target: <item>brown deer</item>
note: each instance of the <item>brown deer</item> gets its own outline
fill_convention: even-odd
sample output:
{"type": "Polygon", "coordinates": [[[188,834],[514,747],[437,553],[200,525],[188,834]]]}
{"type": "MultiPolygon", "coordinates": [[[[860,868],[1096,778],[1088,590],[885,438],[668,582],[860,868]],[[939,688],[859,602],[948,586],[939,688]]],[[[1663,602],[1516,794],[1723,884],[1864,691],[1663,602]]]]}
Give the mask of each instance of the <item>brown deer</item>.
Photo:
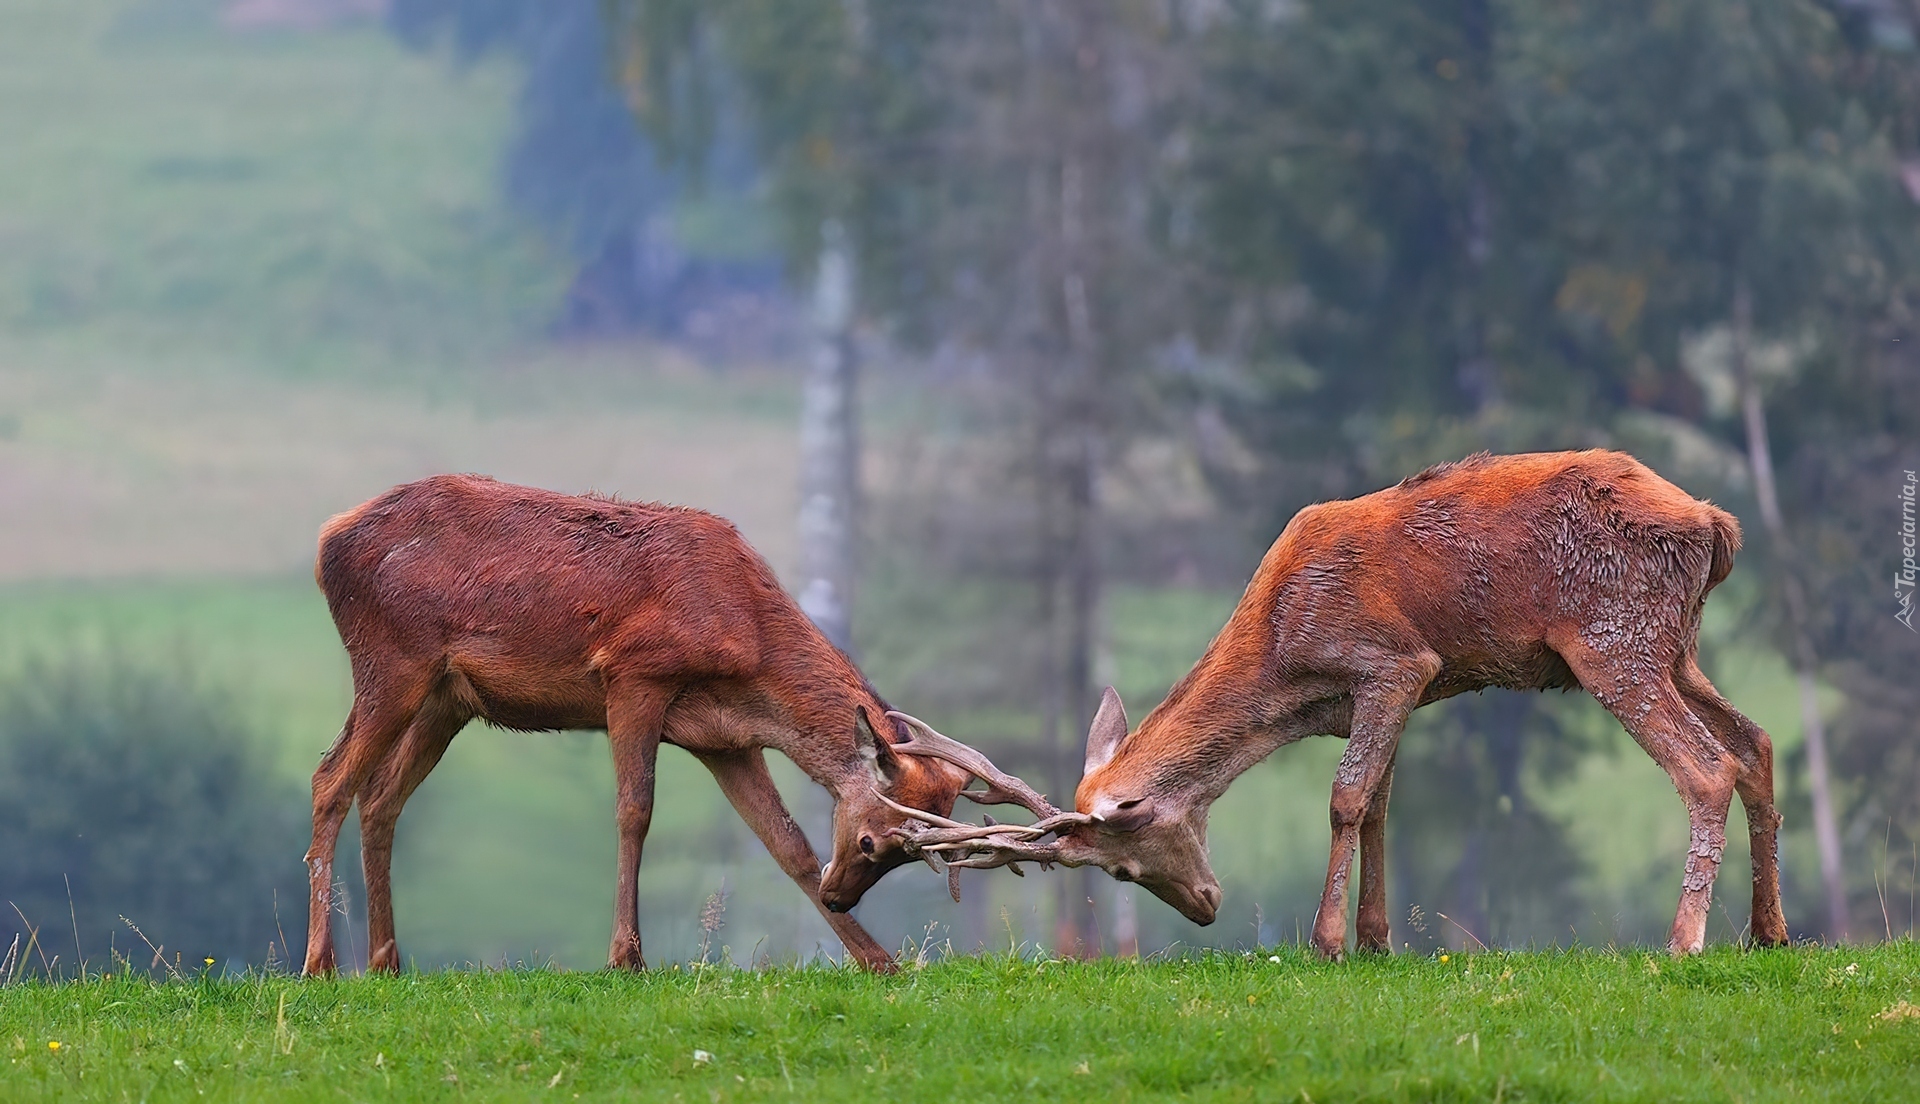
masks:
{"type": "Polygon", "coordinates": [[[1211,923],[1221,899],[1206,853],[1207,812],[1231,780],[1283,745],[1317,733],[1348,738],[1331,790],[1331,856],[1311,943],[1328,958],[1344,952],[1347,884],[1356,842],[1362,855],[1357,934],[1362,950],[1390,950],[1384,874],[1384,828],[1397,740],[1412,709],[1470,690],[1586,688],[1669,774],[1685,803],[1691,826],[1681,897],[1667,946],[1675,955],[1700,951],[1732,793],[1744,802],[1752,847],[1752,933],[1759,944],[1780,945],[1789,937],[1780,904],[1770,738],[1719,694],[1696,664],[1697,637],[1705,596],[1729,574],[1742,537],[1733,516],[1691,497],[1624,453],[1590,451],[1496,457],[1483,454],[1428,469],[1383,492],[1302,509],[1269,550],[1231,618],[1191,671],[1131,736],[1119,698],[1109,687],[1090,729],[1074,813],[1041,806],[1037,825],[974,827],[926,817],[904,830],[914,850],[973,867],[1023,861],[1100,866],[1121,880],[1138,882],[1197,923],[1211,923]]]}
{"type": "MultiPolygon", "coordinates": [[[[764,562],[726,520],[692,509],[568,495],[450,474],[403,485],[329,521],[321,531],[316,575],[351,661],[355,698],[341,734],[314,773],[307,975],[333,970],[332,865],[339,830],[352,802],[359,801],[371,971],[399,970],[389,879],[393,833],[403,805],[470,719],[518,730],[603,729],[609,733],[616,775],[617,885],[609,965],[643,969],[637,910],[637,875],[654,799],[656,751],[663,739],[696,755],[782,868],[814,902],[853,958],[869,970],[892,970],[892,957],[847,912],[885,872],[913,858],[892,831],[907,819],[899,810],[946,815],[970,776],[939,758],[895,748],[912,738],[848,658],[815,629],[764,562]],[[781,752],[836,797],[831,861],[824,871],[772,783],[762,754],[767,747],[781,752]]],[[[976,801],[1008,800],[1004,789],[969,792],[976,801]]],[[[953,744],[943,758],[966,757],[953,744]]]]}

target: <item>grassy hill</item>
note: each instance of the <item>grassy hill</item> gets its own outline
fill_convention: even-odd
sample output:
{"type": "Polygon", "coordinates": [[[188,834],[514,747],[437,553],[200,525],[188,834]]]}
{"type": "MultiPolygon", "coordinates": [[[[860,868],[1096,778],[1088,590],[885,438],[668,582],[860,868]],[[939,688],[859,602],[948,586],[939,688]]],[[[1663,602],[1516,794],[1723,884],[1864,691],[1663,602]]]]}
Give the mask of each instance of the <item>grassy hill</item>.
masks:
{"type": "Polygon", "coordinates": [[[0,1094],[48,1100],[618,1099],[1331,1100],[1853,1101],[1911,1099],[1920,1045],[1920,948],[1910,941],[1868,949],[1716,950],[1689,961],[1642,953],[1451,954],[1321,963],[1293,949],[1085,965],[1010,954],[939,962],[883,980],[833,968],[671,969],[635,976],[538,971],[466,972],[315,982],[261,976],[155,984],[138,977],[0,989],[0,1094]]]}
{"type": "Polygon", "coordinates": [[[486,349],[539,320],[565,270],[495,201],[493,161],[507,125],[515,75],[503,66],[481,65],[454,76],[440,59],[407,54],[371,22],[314,34],[227,32],[214,17],[221,5],[200,0],[108,0],[80,5],[53,0],[7,0],[0,4],[0,134],[0,171],[9,183],[0,218],[0,322],[15,337],[58,338],[61,345],[114,354],[154,341],[253,354],[283,372],[336,374],[349,365],[379,373],[379,354],[446,360],[486,349]]]}

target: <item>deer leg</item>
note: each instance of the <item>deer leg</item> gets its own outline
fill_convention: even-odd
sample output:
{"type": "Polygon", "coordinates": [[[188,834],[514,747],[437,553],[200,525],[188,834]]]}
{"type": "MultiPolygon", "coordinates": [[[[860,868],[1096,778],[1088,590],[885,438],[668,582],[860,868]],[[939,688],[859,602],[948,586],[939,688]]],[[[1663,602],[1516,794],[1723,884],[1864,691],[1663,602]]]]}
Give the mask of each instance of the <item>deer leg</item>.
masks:
{"type": "Polygon", "coordinates": [[[1752,904],[1750,922],[1753,941],[1764,946],[1786,945],[1789,937],[1780,898],[1777,834],[1781,819],[1774,802],[1772,743],[1768,734],[1724,699],[1699,668],[1694,657],[1688,653],[1674,666],[1675,685],[1695,715],[1733,752],[1740,765],[1735,787],[1744,806],[1751,847],[1752,879],[1752,904]]]}
{"type": "Polygon", "coordinates": [[[1690,822],[1689,846],[1684,869],[1682,892],[1667,947],[1675,955],[1697,953],[1703,948],[1713,886],[1725,844],[1725,824],[1740,767],[1738,760],[1689,708],[1670,677],[1671,665],[1650,663],[1637,656],[1617,659],[1576,641],[1557,648],[1583,687],[1614,715],[1643,749],[1669,774],[1687,809],[1690,822]]]}
{"type": "Polygon", "coordinates": [[[892,973],[898,970],[893,958],[850,914],[829,912],[819,901],[820,863],[806,836],[791,816],[768,771],[762,752],[757,749],[738,753],[698,754],[734,807],[759,838],[782,870],[802,889],[853,958],[868,972],[892,973]]]}
{"type": "Polygon", "coordinates": [[[1310,941],[1323,957],[1338,960],[1344,957],[1346,921],[1347,886],[1361,825],[1392,763],[1400,733],[1424,688],[1441,667],[1439,657],[1429,652],[1417,657],[1395,657],[1365,671],[1354,692],[1355,701],[1347,748],[1338,766],[1330,800],[1331,846],[1326,881],[1310,941]]]}
{"type": "Polygon", "coordinates": [[[639,930],[637,882],[645,838],[649,829],[654,798],[657,755],[666,709],[671,699],[671,690],[651,684],[644,684],[621,691],[610,690],[608,697],[608,729],[615,773],[618,850],[613,930],[608,968],[645,969],[639,930]]]}
{"type": "Polygon", "coordinates": [[[368,972],[398,973],[400,968],[391,897],[391,858],[395,825],[408,798],[436,765],[453,739],[471,717],[443,696],[434,696],[421,708],[396,747],[380,763],[359,799],[363,871],[365,876],[368,919],[368,972]]]}
{"type": "Polygon", "coordinates": [[[418,710],[426,692],[426,679],[380,678],[379,685],[387,692],[358,694],[340,736],[321,761],[313,777],[313,836],[306,857],[310,880],[309,933],[303,975],[312,976],[333,973],[336,964],[331,924],[333,863],[340,829],[347,813],[375,766],[388,752],[418,710]]]}
{"type": "Polygon", "coordinates": [[[1390,926],[1386,903],[1385,867],[1386,863],[1385,829],[1388,803],[1393,777],[1393,765],[1390,761],[1379,783],[1360,825],[1361,885],[1356,924],[1357,950],[1385,953],[1391,953],[1390,926]]]}
{"type": "Polygon", "coordinates": [[[346,814],[343,807],[335,817],[333,793],[339,785],[336,780],[355,734],[358,703],[350,710],[340,735],[317,767],[313,780],[313,822],[310,847],[304,858],[310,877],[309,930],[302,976],[329,975],[337,969],[331,922],[332,914],[332,862],[340,823],[346,814]]]}

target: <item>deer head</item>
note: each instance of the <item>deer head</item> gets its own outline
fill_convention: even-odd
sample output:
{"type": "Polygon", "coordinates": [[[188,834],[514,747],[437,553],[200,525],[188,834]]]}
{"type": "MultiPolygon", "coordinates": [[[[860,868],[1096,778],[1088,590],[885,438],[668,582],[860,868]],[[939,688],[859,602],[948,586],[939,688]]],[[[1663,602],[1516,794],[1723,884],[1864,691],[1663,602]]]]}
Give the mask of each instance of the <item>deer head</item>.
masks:
{"type": "MultiPolygon", "coordinates": [[[[1197,924],[1213,922],[1222,896],[1208,859],[1206,845],[1208,800],[1162,780],[1150,755],[1128,753],[1128,723],[1119,695],[1109,686],[1089,729],[1085,767],[1076,794],[1076,811],[1064,812],[1039,799],[1037,806],[1021,800],[1041,818],[1033,825],[966,825],[943,819],[916,817],[921,825],[903,829],[911,853],[936,855],[958,867],[993,867],[1027,861],[1072,866],[1097,865],[1119,880],[1138,883],[1197,924]]],[[[916,741],[926,734],[943,739],[920,722],[904,718],[915,730],[916,741]]],[[[997,787],[989,778],[989,794],[997,787]]]]}
{"type": "Polygon", "coordinates": [[[820,901],[830,911],[847,912],[889,871],[920,858],[908,845],[899,830],[916,816],[948,817],[961,790],[971,781],[971,775],[946,760],[916,751],[906,726],[896,721],[888,725],[898,739],[884,738],[875,731],[864,706],[855,708],[855,740],[865,769],[842,790],[834,810],[832,858],[821,874],[820,901]]]}

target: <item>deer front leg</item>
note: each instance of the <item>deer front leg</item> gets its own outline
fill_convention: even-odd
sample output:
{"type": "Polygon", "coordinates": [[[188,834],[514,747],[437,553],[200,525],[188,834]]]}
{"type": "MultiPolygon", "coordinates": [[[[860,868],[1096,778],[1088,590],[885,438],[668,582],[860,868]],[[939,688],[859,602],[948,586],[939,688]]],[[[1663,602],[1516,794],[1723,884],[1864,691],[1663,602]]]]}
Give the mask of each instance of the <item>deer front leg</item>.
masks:
{"type": "Polygon", "coordinates": [[[1390,925],[1386,902],[1385,874],[1386,862],[1385,829],[1388,803],[1393,779],[1393,764],[1391,758],[1360,825],[1361,886],[1356,925],[1357,949],[1366,952],[1391,953],[1390,925]]]}
{"type": "Polygon", "coordinates": [[[669,690],[648,684],[608,692],[608,728],[616,781],[616,816],[618,847],[613,928],[608,961],[609,969],[645,969],[639,929],[637,882],[644,843],[650,824],[654,799],[657,756],[666,707],[672,696],[669,690]]]}
{"type": "Polygon", "coordinates": [[[1311,939],[1312,946],[1325,958],[1336,960],[1344,958],[1347,891],[1355,846],[1359,841],[1361,825],[1391,767],[1400,732],[1425,687],[1441,666],[1440,658],[1429,651],[1417,657],[1390,659],[1381,667],[1370,667],[1357,679],[1348,745],[1338,766],[1330,802],[1331,846],[1326,880],[1311,939]]]}
{"type": "Polygon", "coordinates": [[[820,902],[820,863],[811,845],[787,809],[770,776],[761,750],[747,752],[699,755],[737,811],[750,826],[777,863],[805,893],[850,954],[866,971],[892,974],[898,968],[893,958],[850,914],[829,912],[820,902]]]}

